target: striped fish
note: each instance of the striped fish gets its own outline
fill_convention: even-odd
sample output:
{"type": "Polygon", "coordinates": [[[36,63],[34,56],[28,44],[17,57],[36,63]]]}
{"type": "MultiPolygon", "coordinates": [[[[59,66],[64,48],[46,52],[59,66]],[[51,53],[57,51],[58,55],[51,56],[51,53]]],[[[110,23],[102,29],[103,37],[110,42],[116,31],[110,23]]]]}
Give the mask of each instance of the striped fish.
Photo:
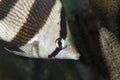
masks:
{"type": "Polygon", "coordinates": [[[0,38],[5,41],[9,42],[8,46],[5,47],[6,50],[12,53],[23,56],[27,57],[42,58],[50,58],[55,59],[53,58],[64,59],[79,59],[80,54],[78,53],[76,48],[74,44],[74,40],[73,39],[66,19],[65,14],[64,8],[61,1],[59,0],[0,0],[0,38]]]}

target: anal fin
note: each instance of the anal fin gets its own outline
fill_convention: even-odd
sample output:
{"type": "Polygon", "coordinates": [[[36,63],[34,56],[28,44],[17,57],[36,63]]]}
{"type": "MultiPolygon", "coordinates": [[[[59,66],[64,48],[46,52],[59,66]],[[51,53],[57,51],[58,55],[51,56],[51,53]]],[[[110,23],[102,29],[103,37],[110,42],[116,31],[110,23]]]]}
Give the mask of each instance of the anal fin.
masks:
{"type": "Polygon", "coordinates": [[[11,43],[7,46],[3,48],[9,52],[14,52],[14,51],[22,53],[25,52],[20,49],[19,48],[19,47],[11,43]]]}

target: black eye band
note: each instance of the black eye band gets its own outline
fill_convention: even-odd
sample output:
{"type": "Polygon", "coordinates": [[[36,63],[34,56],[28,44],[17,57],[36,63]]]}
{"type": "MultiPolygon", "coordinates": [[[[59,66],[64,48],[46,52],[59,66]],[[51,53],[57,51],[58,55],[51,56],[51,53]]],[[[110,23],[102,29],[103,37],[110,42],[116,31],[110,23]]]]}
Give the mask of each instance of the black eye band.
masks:
{"type": "Polygon", "coordinates": [[[61,38],[58,42],[59,48],[62,48],[62,45],[61,38]]]}
{"type": "Polygon", "coordinates": [[[54,57],[63,49],[61,48],[56,48],[52,53],[52,54],[47,57],[51,58],[54,57]]]}
{"type": "Polygon", "coordinates": [[[65,39],[67,34],[66,23],[65,11],[63,7],[62,8],[61,15],[60,28],[61,26],[60,34],[60,38],[61,38],[65,39]]]}
{"type": "Polygon", "coordinates": [[[59,37],[56,41],[56,47],[58,48],[62,48],[62,39],[60,38],[59,37]]]}
{"type": "MultiPolygon", "coordinates": [[[[60,38],[57,39],[66,39],[67,34],[66,23],[65,12],[63,7],[62,6],[61,14],[60,19],[61,17],[60,26],[61,27],[60,34],[60,38]]],[[[58,40],[58,45],[61,47],[57,47],[51,54],[52,55],[47,56],[50,58],[55,57],[62,49],[62,45],[61,40],[58,40]]]]}

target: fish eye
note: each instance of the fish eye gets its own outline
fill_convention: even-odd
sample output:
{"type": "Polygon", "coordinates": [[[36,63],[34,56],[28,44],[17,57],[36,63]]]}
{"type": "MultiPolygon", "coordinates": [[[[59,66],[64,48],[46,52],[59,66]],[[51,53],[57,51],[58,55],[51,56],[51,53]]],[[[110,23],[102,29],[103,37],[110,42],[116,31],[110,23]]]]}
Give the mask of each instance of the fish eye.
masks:
{"type": "Polygon", "coordinates": [[[63,49],[67,47],[66,40],[65,40],[62,38],[58,38],[56,41],[56,47],[62,49],[63,49]]]}

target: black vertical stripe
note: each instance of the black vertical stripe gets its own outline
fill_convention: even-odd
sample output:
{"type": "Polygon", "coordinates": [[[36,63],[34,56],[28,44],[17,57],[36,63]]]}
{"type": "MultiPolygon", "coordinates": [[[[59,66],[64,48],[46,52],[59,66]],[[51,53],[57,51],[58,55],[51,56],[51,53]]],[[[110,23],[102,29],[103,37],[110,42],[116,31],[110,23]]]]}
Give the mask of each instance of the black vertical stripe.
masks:
{"type": "Polygon", "coordinates": [[[60,38],[61,38],[65,39],[67,35],[66,22],[65,11],[63,7],[62,6],[61,14],[60,18],[61,18],[60,24],[61,28],[60,33],[60,38]]]}
{"type": "Polygon", "coordinates": [[[33,5],[30,11],[30,14],[28,16],[26,23],[25,23],[17,34],[15,38],[11,41],[11,44],[16,46],[17,47],[23,46],[25,44],[32,38],[34,37],[34,36],[39,30],[40,29],[43,27],[46,22],[46,21],[49,17],[49,16],[54,4],[55,4],[56,0],[36,0],[33,5]]]}
{"type": "Polygon", "coordinates": [[[61,18],[60,23],[60,37],[58,38],[59,40],[58,45],[59,43],[60,47],[58,47],[47,57],[51,58],[54,57],[62,50],[62,46],[61,39],[66,39],[67,35],[67,30],[66,19],[64,7],[61,8],[61,11],[60,20],[61,18]]]}
{"type": "Polygon", "coordinates": [[[51,58],[54,57],[63,49],[57,48],[52,52],[52,54],[47,57],[51,58]]]}
{"type": "Polygon", "coordinates": [[[18,0],[2,0],[0,3],[0,20],[4,19],[5,18],[8,13],[9,15],[10,10],[14,7],[18,0]]]}

